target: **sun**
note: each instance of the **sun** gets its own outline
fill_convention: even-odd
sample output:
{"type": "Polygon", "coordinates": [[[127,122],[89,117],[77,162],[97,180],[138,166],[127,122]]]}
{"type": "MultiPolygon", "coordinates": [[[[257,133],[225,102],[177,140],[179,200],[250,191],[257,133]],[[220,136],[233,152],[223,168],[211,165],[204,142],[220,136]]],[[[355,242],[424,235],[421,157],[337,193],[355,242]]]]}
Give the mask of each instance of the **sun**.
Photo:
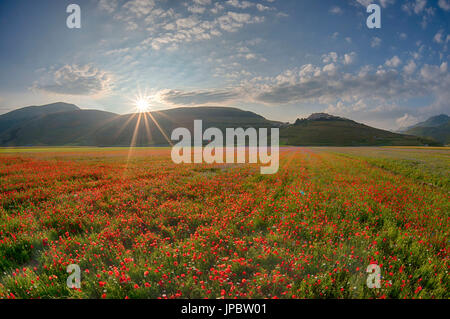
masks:
{"type": "Polygon", "coordinates": [[[135,104],[136,108],[140,113],[144,113],[149,111],[150,107],[148,100],[144,98],[140,98],[136,100],[135,104]]]}

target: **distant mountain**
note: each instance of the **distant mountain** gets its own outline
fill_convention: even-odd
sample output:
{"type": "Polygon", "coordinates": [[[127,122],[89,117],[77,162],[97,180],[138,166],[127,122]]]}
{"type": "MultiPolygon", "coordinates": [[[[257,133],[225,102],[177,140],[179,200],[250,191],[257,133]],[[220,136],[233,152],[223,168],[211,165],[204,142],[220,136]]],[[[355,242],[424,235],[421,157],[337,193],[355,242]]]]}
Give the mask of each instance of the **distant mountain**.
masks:
{"type": "Polygon", "coordinates": [[[437,116],[432,117],[425,121],[421,122],[403,130],[402,129],[402,133],[433,139],[443,144],[450,144],[450,118],[448,115],[442,114],[437,116]]]}
{"type": "Polygon", "coordinates": [[[136,146],[168,145],[168,139],[175,128],[182,127],[192,130],[194,119],[203,120],[203,128],[216,127],[221,129],[242,127],[246,128],[280,127],[280,143],[288,145],[321,146],[329,145],[340,146],[385,145],[436,145],[437,143],[428,139],[394,133],[370,127],[351,120],[322,113],[312,114],[308,119],[299,119],[293,124],[285,124],[268,120],[257,114],[235,108],[219,107],[207,107],[179,108],[139,114],[118,115],[113,113],[95,110],[83,110],[72,104],[57,103],[48,105],[28,107],[10,112],[0,116],[0,146],[57,146],[66,145],[89,146],[129,146],[133,140],[136,146]]]}
{"type": "Polygon", "coordinates": [[[387,131],[371,127],[345,118],[334,116],[324,113],[316,113],[305,119],[297,119],[294,125],[291,125],[281,130],[280,135],[280,143],[288,145],[321,146],[401,146],[426,145],[439,145],[436,141],[419,137],[394,133],[387,131]]]}
{"type": "Polygon", "coordinates": [[[94,139],[97,128],[114,119],[117,115],[112,113],[94,110],[81,110],[79,109],[74,111],[58,112],[41,115],[27,121],[21,125],[17,125],[12,129],[7,130],[0,133],[0,145],[9,146],[48,145],[54,146],[65,145],[96,145],[94,139]]]}
{"type": "Polygon", "coordinates": [[[423,122],[418,123],[408,128],[409,129],[415,128],[418,127],[436,127],[446,124],[450,121],[450,117],[449,116],[445,114],[440,114],[442,115],[439,115],[431,117],[425,121],[423,122]]]}
{"type": "Polygon", "coordinates": [[[223,129],[227,127],[253,127],[257,128],[264,127],[280,126],[280,122],[270,121],[261,116],[254,113],[240,110],[235,108],[215,107],[181,108],[138,114],[117,115],[113,113],[95,110],[82,110],[73,105],[59,103],[50,105],[27,107],[0,116],[0,146],[16,146],[47,145],[52,146],[67,145],[90,146],[129,146],[134,135],[136,136],[135,142],[137,146],[156,145],[168,145],[167,138],[176,127],[185,127],[192,130],[194,119],[201,119],[205,128],[210,127],[217,127],[223,129]]]}
{"type": "Polygon", "coordinates": [[[317,121],[324,120],[322,121],[337,120],[347,120],[347,119],[340,117],[335,116],[325,113],[313,113],[306,119],[308,120],[313,121],[317,121]]]}
{"type": "Polygon", "coordinates": [[[26,107],[9,112],[0,116],[0,134],[5,131],[13,129],[17,126],[23,126],[27,121],[32,120],[45,115],[63,112],[73,111],[80,110],[76,105],[64,103],[60,102],[41,106],[32,106],[26,107]]]}

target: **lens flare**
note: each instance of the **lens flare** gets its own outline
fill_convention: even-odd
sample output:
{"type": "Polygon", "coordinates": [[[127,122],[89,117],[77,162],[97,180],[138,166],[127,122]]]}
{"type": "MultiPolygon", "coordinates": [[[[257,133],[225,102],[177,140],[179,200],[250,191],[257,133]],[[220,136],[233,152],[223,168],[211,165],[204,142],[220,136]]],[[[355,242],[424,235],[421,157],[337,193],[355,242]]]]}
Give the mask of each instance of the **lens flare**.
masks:
{"type": "Polygon", "coordinates": [[[148,112],[150,108],[150,106],[148,100],[144,98],[138,98],[140,99],[136,100],[135,105],[138,112],[143,113],[148,112]]]}

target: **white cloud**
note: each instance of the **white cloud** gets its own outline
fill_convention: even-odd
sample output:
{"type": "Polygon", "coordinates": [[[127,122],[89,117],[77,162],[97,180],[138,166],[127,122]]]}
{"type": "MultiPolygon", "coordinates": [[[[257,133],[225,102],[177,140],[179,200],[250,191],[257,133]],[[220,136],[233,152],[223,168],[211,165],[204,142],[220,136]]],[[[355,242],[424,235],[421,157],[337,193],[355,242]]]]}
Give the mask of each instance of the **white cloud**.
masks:
{"type": "Polygon", "coordinates": [[[214,2],[210,0],[194,0],[188,3],[184,3],[185,10],[178,8],[164,9],[159,1],[151,0],[134,0],[126,1],[122,6],[118,6],[117,0],[108,1],[100,0],[99,5],[100,9],[113,13],[113,19],[124,22],[126,30],[134,31],[137,35],[147,35],[137,46],[138,51],[148,49],[159,50],[164,49],[173,50],[183,43],[208,40],[219,37],[228,32],[236,32],[248,25],[264,22],[268,11],[276,11],[274,7],[243,0],[229,0],[221,2],[214,2]]]}
{"type": "MultiPolygon", "coordinates": [[[[450,77],[447,71],[447,62],[439,66],[427,65],[422,68],[419,77],[406,72],[402,73],[394,69],[377,69],[374,74],[368,66],[356,74],[347,73],[343,72],[334,66],[328,65],[323,68],[323,72],[315,72],[316,67],[312,65],[306,65],[307,73],[304,68],[299,71],[284,72],[282,77],[278,76],[273,79],[271,84],[267,83],[257,86],[255,100],[269,104],[304,103],[310,102],[323,103],[329,103],[337,99],[346,100],[381,100],[400,99],[431,95],[440,96],[448,91],[450,77]]],[[[399,62],[395,58],[392,63],[398,66],[399,62]]],[[[413,68],[410,64],[409,71],[413,68]]]]}
{"type": "Polygon", "coordinates": [[[343,13],[343,10],[338,6],[334,6],[330,8],[329,12],[336,15],[339,15],[343,13]]]}
{"type": "Polygon", "coordinates": [[[198,5],[211,5],[211,0],[193,0],[194,3],[198,5]]]}
{"type": "Polygon", "coordinates": [[[374,48],[378,47],[380,46],[382,41],[381,38],[377,37],[373,37],[371,41],[371,47],[374,48]]]}
{"type": "Polygon", "coordinates": [[[405,73],[409,75],[413,73],[416,69],[417,65],[416,64],[413,60],[410,60],[407,65],[405,65],[403,69],[405,73]]]}
{"type": "Polygon", "coordinates": [[[334,75],[336,73],[337,69],[336,65],[333,63],[332,63],[325,65],[323,68],[323,72],[325,72],[329,74],[330,75],[334,75]]]}
{"type": "Polygon", "coordinates": [[[126,2],[122,7],[125,11],[125,12],[135,16],[135,17],[139,18],[145,16],[147,16],[152,10],[155,6],[155,1],[153,0],[133,0],[126,2]]]}
{"type": "MultiPolygon", "coordinates": [[[[375,3],[373,0],[356,0],[357,3],[365,7],[369,6],[370,4],[375,3]]],[[[395,0],[379,0],[380,5],[384,8],[391,4],[395,3],[395,0]]],[[[350,1],[355,1],[353,0],[352,0],[350,1]]]]}
{"type": "Polygon", "coordinates": [[[422,18],[421,26],[425,29],[431,19],[435,14],[435,8],[431,7],[427,7],[427,0],[416,0],[412,1],[407,1],[402,5],[402,9],[410,15],[415,14],[421,16],[422,18]]]}
{"type": "Polygon", "coordinates": [[[195,5],[194,6],[190,6],[188,7],[188,11],[193,12],[191,13],[201,14],[205,12],[206,8],[204,7],[199,6],[195,5]]]}
{"type": "Polygon", "coordinates": [[[437,32],[433,38],[433,41],[440,44],[447,43],[449,41],[449,37],[450,35],[445,36],[443,32],[445,31],[441,30],[437,32]]]}
{"type": "Polygon", "coordinates": [[[413,7],[415,13],[418,14],[424,10],[425,6],[426,6],[427,0],[416,0],[416,1],[413,7]]]}
{"type": "Polygon", "coordinates": [[[236,8],[245,9],[254,6],[255,4],[251,2],[247,1],[231,0],[227,0],[226,3],[227,4],[236,8]]]}
{"type": "Polygon", "coordinates": [[[395,56],[385,62],[385,65],[389,67],[396,68],[402,63],[401,59],[397,56],[395,56]]]}
{"type": "Polygon", "coordinates": [[[322,56],[322,62],[324,63],[337,62],[338,58],[338,54],[335,52],[331,52],[322,56]]]}
{"type": "Polygon", "coordinates": [[[353,64],[356,58],[357,54],[354,52],[350,52],[352,53],[344,54],[344,64],[347,65],[353,64]]]}
{"type": "Polygon", "coordinates": [[[435,81],[435,80],[440,78],[442,75],[447,74],[447,69],[448,65],[446,61],[439,66],[425,64],[420,71],[422,77],[427,80],[431,81],[435,81]]]}
{"type": "Polygon", "coordinates": [[[450,1],[448,0],[439,0],[438,2],[438,6],[442,9],[446,11],[450,11],[450,1]]]}
{"type": "Polygon", "coordinates": [[[271,8],[258,3],[257,5],[256,3],[256,7],[258,11],[267,11],[271,10],[271,8]]]}
{"type": "Polygon", "coordinates": [[[100,0],[99,3],[99,8],[111,14],[112,13],[115,11],[118,5],[118,1],[116,0],[100,0]]]}
{"type": "Polygon", "coordinates": [[[229,11],[227,14],[220,17],[213,22],[218,25],[222,30],[230,32],[236,32],[246,24],[258,23],[263,21],[263,18],[257,17],[253,17],[249,14],[245,13],[238,13],[229,11]]]}
{"type": "Polygon", "coordinates": [[[415,14],[419,14],[423,12],[426,6],[427,2],[427,0],[416,0],[412,1],[404,1],[406,2],[402,5],[402,9],[406,12],[410,14],[415,13],[415,14]]]}
{"type": "Polygon", "coordinates": [[[157,93],[157,98],[161,104],[162,103],[173,105],[195,106],[213,104],[225,105],[226,104],[237,99],[241,94],[238,89],[210,89],[208,90],[196,90],[192,91],[170,90],[162,90],[157,93]]]}
{"type": "Polygon", "coordinates": [[[396,124],[401,128],[406,128],[415,124],[418,123],[418,119],[415,117],[411,115],[406,113],[401,117],[396,119],[396,124]]]}
{"type": "Polygon", "coordinates": [[[236,32],[246,25],[264,22],[264,17],[255,16],[247,13],[241,13],[229,11],[212,20],[208,20],[200,19],[195,15],[187,17],[180,17],[166,21],[159,26],[160,30],[156,32],[141,43],[145,47],[149,46],[154,50],[159,50],[165,48],[173,48],[182,43],[187,43],[195,41],[208,40],[220,36],[225,32],[236,32]]]}
{"type": "Polygon", "coordinates": [[[224,10],[225,7],[219,3],[215,3],[214,6],[215,7],[210,10],[213,14],[217,14],[223,10],[224,10]]]}
{"type": "Polygon", "coordinates": [[[39,90],[57,94],[72,95],[98,96],[103,95],[109,92],[112,84],[112,76],[108,73],[100,70],[90,65],[85,65],[81,66],[77,65],[65,65],[58,69],[53,70],[44,75],[44,77],[34,83],[33,88],[39,90]]]}

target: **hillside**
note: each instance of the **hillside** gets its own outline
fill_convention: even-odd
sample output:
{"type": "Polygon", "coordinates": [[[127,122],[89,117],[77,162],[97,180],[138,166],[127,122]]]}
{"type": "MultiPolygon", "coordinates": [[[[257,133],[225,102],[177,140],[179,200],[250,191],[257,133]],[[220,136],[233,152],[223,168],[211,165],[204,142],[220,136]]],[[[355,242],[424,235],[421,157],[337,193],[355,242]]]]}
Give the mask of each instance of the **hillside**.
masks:
{"type": "Polygon", "coordinates": [[[51,114],[63,112],[75,111],[80,110],[76,105],[64,103],[55,103],[41,106],[31,106],[18,109],[7,113],[0,116],[0,133],[23,126],[29,121],[37,118],[51,114]]]}
{"type": "Polygon", "coordinates": [[[297,120],[293,125],[287,125],[277,122],[268,120],[257,114],[235,108],[216,107],[179,108],[147,113],[119,115],[113,113],[95,110],[83,110],[72,104],[56,103],[50,105],[27,107],[0,116],[0,146],[59,146],[63,145],[84,146],[129,146],[135,135],[134,142],[136,146],[169,145],[167,138],[175,128],[186,127],[192,131],[194,119],[203,120],[204,129],[210,127],[217,127],[221,129],[243,127],[243,128],[280,127],[280,143],[286,145],[319,146],[356,146],[379,145],[438,145],[433,140],[395,133],[374,128],[343,118],[321,113],[312,114],[308,119],[297,120]]]}
{"type": "Polygon", "coordinates": [[[280,143],[287,145],[322,146],[401,146],[424,145],[438,145],[435,141],[408,135],[398,134],[364,125],[351,120],[322,113],[316,113],[305,119],[299,119],[292,125],[284,129],[280,133],[280,143]]]}
{"type": "Polygon", "coordinates": [[[93,110],[82,110],[75,106],[60,103],[53,105],[47,105],[40,107],[29,107],[17,110],[0,116],[0,146],[20,146],[43,145],[55,146],[64,145],[93,146],[129,146],[136,130],[136,145],[140,146],[155,145],[167,145],[168,143],[161,130],[169,137],[174,128],[183,127],[192,129],[194,119],[202,119],[205,127],[217,127],[223,129],[227,127],[265,127],[280,126],[278,122],[270,121],[261,116],[251,112],[244,111],[234,108],[215,107],[181,108],[138,114],[120,115],[108,112],[93,110]],[[20,117],[21,113],[28,115],[20,117]],[[11,124],[11,118],[15,121],[11,124]]]}
{"type": "Polygon", "coordinates": [[[95,132],[94,145],[129,145],[131,139],[136,129],[137,133],[136,145],[164,145],[168,143],[161,130],[170,138],[171,132],[178,127],[185,127],[192,131],[194,120],[202,119],[204,128],[211,127],[216,127],[221,129],[242,127],[244,128],[253,127],[257,128],[279,126],[278,122],[270,121],[259,115],[233,108],[213,107],[200,107],[198,108],[179,108],[142,114],[139,120],[139,115],[133,114],[118,116],[98,128],[95,132]]]}
{"type": "Polygon", "coordinates": [[[418,136],[426,138],[430,138],[440,142],[444,144],[450,144],[450,117],[444,114],[432,117],[425,121],[421,122],[402,131],[402,133],[418,136]]]}
{"type": "Polygon", "coordinates": [[[79,109],[75,111],[59,112],[42,115],[28,120],[22,125],[0,133],[0,144],[5,146],[52,145],[50,146],[69,145],[96,145],[92,138],[95,134],[97,127],[103,125],[117,116],[116,114],[112,113],[94,110],[81,110],[79,109]]]}

